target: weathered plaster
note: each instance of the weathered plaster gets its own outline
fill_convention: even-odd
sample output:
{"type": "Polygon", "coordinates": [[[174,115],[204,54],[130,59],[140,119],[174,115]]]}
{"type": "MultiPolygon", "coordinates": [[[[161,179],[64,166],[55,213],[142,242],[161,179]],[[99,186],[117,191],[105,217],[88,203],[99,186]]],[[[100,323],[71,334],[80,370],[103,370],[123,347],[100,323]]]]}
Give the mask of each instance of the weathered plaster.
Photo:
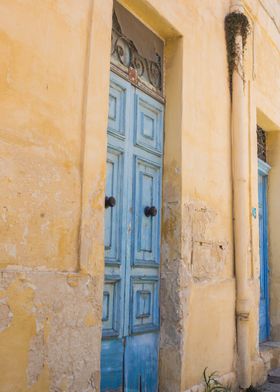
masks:
{"type": "Polygon", "coordinates": [[[204,203],[192,201],[191,202],[185,203],[183,213],[183,246],[184,262],[188,264],[190,275],[195,281],[212,280],[223,276],[224,267],[227,260],[227,256],[229,249],[229,241],[223,238],[220,240],[213,239],[211,233],[213,233],[213,225],[217,216],[217,213],[207,207],[204,203]]]}
{"type": "Polygon", "coordinates": [[[1,372],[1,391],[14,390],[27,391],[31,390],[68,391],[81,391],[86,392],[98,390],[99,382],[99,359],[93,352],[99,352],[100,346],[100,326],[101,309],[96,300],[97,296],[95,279],[87,275],[69,275],[61,273],[38,273],[26,272],[20,273],[2,273],[1,280],[1,289],[10,311],[14,316],[0,336],[0,342],[3,355],[0,356],[1,372]],[[15,367],[15,356],[19,364],[15,367]],[[10,281],[6,283],[7,276],[10,281]],[[14,356],[8,355],[13,352],[14,356]]]}
{"type": "Polygon", "coordinates": [[[0,266],[15,265],[40,265],[50,269],[75,270],[77,266],[80,210],[80,179],[81,126],[83,76],[86,47],[85,35],[88,28],[88,14],[89,0],[79,2],[27,1],[23,3],[18,0],[12,2],[3,0],[0,6],[0,54],[0,91],[1,118],[0,131],[0,187],[6,191],[1,193],[0,198],[1,207],[0,222],[1,237],[0,242],[0,266]]]}

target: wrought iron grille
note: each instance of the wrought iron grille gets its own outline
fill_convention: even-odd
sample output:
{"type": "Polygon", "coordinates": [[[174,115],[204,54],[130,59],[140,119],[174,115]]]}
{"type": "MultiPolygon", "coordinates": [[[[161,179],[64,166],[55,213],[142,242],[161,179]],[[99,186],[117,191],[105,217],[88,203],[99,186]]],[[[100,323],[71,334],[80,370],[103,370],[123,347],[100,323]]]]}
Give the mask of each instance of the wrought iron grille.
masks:
{"type": "Polygon", "coordinates": [[[266,134],[264,130],[261,127],[257,126],[257,144],[258,154],[258,158],[265,162],[266,162],[267,155],[266,152],[266,134]]]}
{"type": "Polygon", "coordinates": [[[130,81],[137,85],[143,83],[147,87],[162,96],[163,94],[163,81],[162,68],[163,42],[138,21],[137,21],[135,17],[129,13],[122,7],[114,2],[113,20],[111,46],[111,63],[126,73],[130,81]],[[141,54],[132,38],[134,25],[138,22],[138,28],[140,37],[143,36],[142,48],[141,54]],[[147,57],[145,54],[145,39],[151,41],[150,50],[147,57]],[[122,22],[118,19],[117,10],[123,17],[122,22]],[[131,33],[131,36],[127,36],[123,31],[124,26],[126,28],[127,34],[131,33]],[[158,54],[156,47],[160,49],[158,54]]]}

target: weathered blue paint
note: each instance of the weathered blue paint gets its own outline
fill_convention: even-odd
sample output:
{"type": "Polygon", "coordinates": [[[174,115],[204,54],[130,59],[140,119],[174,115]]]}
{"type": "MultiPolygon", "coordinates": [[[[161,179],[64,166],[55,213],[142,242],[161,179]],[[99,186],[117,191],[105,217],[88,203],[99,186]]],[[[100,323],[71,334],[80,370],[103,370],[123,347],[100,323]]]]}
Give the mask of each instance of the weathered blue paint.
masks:
{"type": "Polygon", "coordinates": [[[127,336],[125,356],[125,369],[129,370],[125,372],[125,383],[126,387],[125,391],[130,392],[158,392],[158,382],[157,378],[158,370],[158,353],[159,335],[156,333],[146,333],[146,334],[127,336]]]}
{"type": "Polygon", "coordinates": [[[270,335],[269,303],[269,275],[268,252],[268,239],[267,216],[267,179],[270,166],[259,159],[258,170],[258,188],[259,210],[259,241],[260,263],[260,286],[259,329],[259,338],[260,342],[268,340],[270,335]]]}
{"type": "Polygon", "coordinates": [[[106,209],[105,216],[105,273],[102,320],[103,324],[101,363],[101,392],[121,391],[130,392],[156,392],[158,388],[159,298],[160,229],[161,211],[161,195],[163,136],[163,105],[118,76],[112,73],[110,87],[108,126],[107,172],[106,195],[116,197],[116,207],[106,209]],[[153,217],[148,217],[143,213],[146,206],[156,206],[158,213],[153,217]]]}
{"type": "Polygon", "coordinates": [[[123,363],[124,347],[122,339],[115,339],[109,340],[102,339],[101,358],[101,391],[108,391],[112,392],[114,391],[123,392],[123,373],[124,365],[123,363]]]}

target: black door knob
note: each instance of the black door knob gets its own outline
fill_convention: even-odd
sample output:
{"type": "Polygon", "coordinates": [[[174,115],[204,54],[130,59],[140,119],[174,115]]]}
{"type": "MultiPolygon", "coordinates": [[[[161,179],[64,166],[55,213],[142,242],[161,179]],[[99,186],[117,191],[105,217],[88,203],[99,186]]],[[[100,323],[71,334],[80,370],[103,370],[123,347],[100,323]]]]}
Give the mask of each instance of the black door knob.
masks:
{"type": "Polygon", "coordinates": [[[157,214],[157,208],[155,206],[147,207],[149,206],[145,207],[144,212],[147,218],[148,217],[155,217],[157,214]]]}
{"type": "Polygon", "coordinates": [[[110,207],[114,207],[116,204],[116,199],[112,196],[108,197],[107,195],[105,198],[105,207],[106,209],[110,207]]]}

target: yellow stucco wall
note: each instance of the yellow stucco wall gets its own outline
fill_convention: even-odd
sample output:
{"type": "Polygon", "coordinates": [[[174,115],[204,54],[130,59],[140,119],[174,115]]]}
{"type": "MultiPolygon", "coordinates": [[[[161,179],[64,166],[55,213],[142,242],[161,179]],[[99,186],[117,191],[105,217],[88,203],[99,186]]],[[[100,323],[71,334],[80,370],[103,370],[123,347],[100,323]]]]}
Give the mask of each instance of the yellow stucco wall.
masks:
{"type": "Polygon", "coordinates": [[[279,152],[280,150],[280,132],[276,130],[269,132],[268,145],[268,157],[271,168],[269,175],[268,189],[269,223],[269,255],[270,277],[270,303],[271,325],[271,336],[273,340],[280,341],[280,319],[279,315],[280,305],[279,295],[280,289],[279,285],[280,281],[279,256],[280,247],[279,246],[279,229],[278,231],[279,223],[279,217],[280,213],[278,205],[279,205],[278,199],[280,183],[279,184],[280,162],[279,160],[280,156],[279,152]]]}
{"type": "MultiPolygon", "coordinates": [[[[103,275],[103,265],[102,256],[94,262],[99,266],[91,274],[74,272],[80,270],[80,241],[82,203],[86,182],[81,180],[84,169],[85,142],[87,89],[90,81],[88,67],[91,37],[95,32],[90,27],[95,10],[91,1],[0,1],[1,36],[0,41],[0,107],[1,118],[0,133],[1,230],[0,249],[1,285],[0,294],[0,362],[1,366],[0,391],[7,391],[94,390],[99,387],[99,357],[101,333],[101,299],[103,275]]],[[[98,187],[93,187],[92,176],[89,180],[93,194],[98,193],[98,187]]],[[[99,178],[104,181],[104,162],[102,161],[103,172],[98,173],[99,178]]],[[[107,106],[105,102],[103,110],[105,125],[107,106]]],[[[103,23],[108,24],[104,17],[95,28],[103,23]]],[[[99,219],[102,233],[103,219],[99,219]]],[[[108,56],[102,60],[108,64],[108,56]]],[[[94,239],[98,240],[97,232],[94,239]]]]}
{"type": "Polygon", "coordinates": [[[32,1],[1,1],[0,7],[1,29],[1,75],[0,79],[1,103],[1,189],[6,189],[1,194],[1,266],[14,265],[35,266],[49,269],[66,270],[75,270],[77,263],[79,227],[81,208],[80,202],[81,182],[80,172],[81,158],[81,134],[83,85],[87,39],[89,1],[75,2],[32,1]]]}
{"type": "MultiPolygon", "coordinates": [[[[50,391],[98,391],[103,273],[103,212],[105,177],[107,108],[110,64],[111,0],[0,0],[0,264],[1,272],[0,295],[0,392],[50,391]]],[[[234,384],[236,376],[235,286],[234,274],[230,112],[230,100],[224,30],[224,17],[229,11],[229,0],[195,0],[120,0],[122,4],[165,40],[166,103],[163,196],[160,382],[160,391],[184,391],[201,382],[204,368],[218,372],[234,384]]],[[[247,59],[248,137],[250,141],[250,209],[257,206],[256,121],[270,132],[280,130],[280,33],[280,6],[272,0],[246,0],[244,4],[253,28],[248,44],[247,59]]],[[[264,371],[258,349],[258,283],[259,269],[258,246],[258,220],[251,218],[251,238],[248,261],[252,310],[250,318],[250,343],[254,382],[261,378],[258,370],[264,371]]],[[[269,231],[275,235],[278,219],[270,222],[269,231]]],[[[276,244],[271,250],[275,266],[279,250],[276,244]]],[[[279,283],[276,279],[272,286],[273,296],[277,297],[279,283]]],[[[277,212],[277,197],[271,195],[271,204],[277,212]]],[[[277,299],[272,303],[276,314],[279,307],[277,299]]]]}

